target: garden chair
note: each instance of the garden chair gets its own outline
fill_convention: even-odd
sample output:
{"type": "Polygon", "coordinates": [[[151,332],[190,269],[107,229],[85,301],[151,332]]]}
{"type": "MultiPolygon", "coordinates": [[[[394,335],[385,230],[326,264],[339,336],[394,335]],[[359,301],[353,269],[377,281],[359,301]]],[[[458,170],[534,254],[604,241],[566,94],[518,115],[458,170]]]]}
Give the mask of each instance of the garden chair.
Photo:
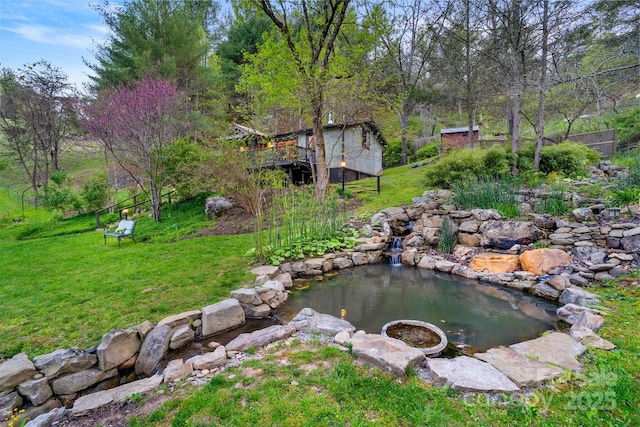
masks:
{"type": "Polygon", "coordinates": [[[131,220],[121,220],[118,225],[114,232],[105,232],[104,234],[105,246],[107,242],[107,237],[114,237],[118,239],[118,247],[120,247],[120,243],[122,238],[130,237],[135,243],[134,231],[136,222],[131,220]]]}

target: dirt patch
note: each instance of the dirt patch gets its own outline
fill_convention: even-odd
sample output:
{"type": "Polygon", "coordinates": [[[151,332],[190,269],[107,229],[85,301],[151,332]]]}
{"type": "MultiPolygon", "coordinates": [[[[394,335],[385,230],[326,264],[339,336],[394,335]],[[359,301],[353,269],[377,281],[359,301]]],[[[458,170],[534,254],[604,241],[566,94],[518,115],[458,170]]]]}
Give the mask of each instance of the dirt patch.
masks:
{"type": "Polygon", "coordinates": [[[77,417],[66,416],[58,425],[68,427],[93,427],[97,426],[108,427],[123,427],[129,425],[128,419],[131,417],[140,417],[148,415],[160,406],[166,401],[177,397],[176,395],[156,394],[145,400],[142,404],[133,401],[129,401],[118,403],[114,403],[92,411],[88,415],[77,417]]]}

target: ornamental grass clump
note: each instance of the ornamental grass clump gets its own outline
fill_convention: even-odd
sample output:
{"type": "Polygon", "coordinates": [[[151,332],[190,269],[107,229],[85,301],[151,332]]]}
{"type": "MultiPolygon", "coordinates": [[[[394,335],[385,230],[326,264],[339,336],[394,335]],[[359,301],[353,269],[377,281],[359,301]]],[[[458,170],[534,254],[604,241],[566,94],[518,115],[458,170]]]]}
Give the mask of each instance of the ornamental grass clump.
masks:
{"type": "Polygon", "coordinates": [[[518,193],[520,188],[518,184],[503,180],[491,179],[489,180],[482,180],[459,183],[452,185],[452,191],[455,193],[451,201],[457,208],[464,209],[473,209],[477,208],[486,209],[496,209],[503,217],[510,218],[519,216],[518,193]]]}
{"type": "Polygon", "coordinates": [[[438,237],[438,248],[439,252],[448,254],[452,252],[454,247],[457,242],[457,233],[455,224],[453,222],[449,217],[445,216],[443,219],[442,225],[439,230],[438,237]]]}
{"type": "Polygon", "coordinates": [[[348,226],[349,218],[343,201],[336,193],[331,193],[322,200],[315,198],[313,192],[309,190],[286,190],[275,196],[265,215],[268,228],[258,227],[257,240],[255,251],[258,260],[276,265],[286,260],[298,259],[308,256],[316,256],[339,249],[353,247],[357,237],[357,232],[348,226]]]}

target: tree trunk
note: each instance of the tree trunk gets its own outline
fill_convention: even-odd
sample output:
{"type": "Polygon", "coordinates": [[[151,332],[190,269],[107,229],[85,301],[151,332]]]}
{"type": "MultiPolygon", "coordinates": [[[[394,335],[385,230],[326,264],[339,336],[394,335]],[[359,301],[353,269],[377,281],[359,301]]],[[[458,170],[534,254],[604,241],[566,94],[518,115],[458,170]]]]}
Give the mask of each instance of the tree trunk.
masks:
{"type": "Polygon", "coordinates": [[[538,115],[536,125],[536,134],[537,138],[535,151],[534,154],[534,171],[538,172],[539,170],[541,157],[541,151],[544,139],[545,107],[547,84],[547,74],[548,38],[549,3],[548,0],[543,0],[542,43],[540,80],[538,115]]]}
{"type": "Polygon", "coordinates": [[[312,114],[313,140],[315,147],[315,154],[316,181],[314,184],[317,198],[324,198],[329,179],[329,175],[327,166],[325,145],[322,122],[323,104],[323,96],[321,92],[315,91],[311,98],[312,114]]]}
{"type": "Polygon", "coordinates": [[[510,116],[512,122],[511,133],[511,151],[514,155],[514,160],[512,166],[512,175],[515,176],[517,175],[517,154],[519,142],[520,130],[520,109],[521,107],[520,102],[521,94],[519,88],[514,95],[511,109],[510,116]]]}
{"type": "Polygon", "coordinates": [[[152,179],[151,181],[150,179],[151,199],[152,214],[155,222],[160,222],[161,218],[160,211],[160,199],[161,193],[159,195],[156,181],[152,179]]]}
{"type": "Polygon", "coordinates": [[[407,139],[407,131],[409,115],[407,106],[408,106],[406,102],[403,103],[402,109],[400,113],[401,131],[401,164],[403,165],[407,164],[408,160],[407,139]]]}

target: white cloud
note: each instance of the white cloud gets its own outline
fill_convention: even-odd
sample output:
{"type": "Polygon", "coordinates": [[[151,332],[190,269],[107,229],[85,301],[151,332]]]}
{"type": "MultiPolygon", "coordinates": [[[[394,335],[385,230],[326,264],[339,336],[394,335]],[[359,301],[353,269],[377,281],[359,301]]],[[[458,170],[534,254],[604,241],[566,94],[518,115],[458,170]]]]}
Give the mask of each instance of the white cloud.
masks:
{"type": "Polygon", "coordinates": [[[28,40],[39,43],[43,43],[67,47],[83,49],[90,48],[93,44],[91,34],[84,34],[72,33],[58,28],[40,25],[19,25],[12,28],[2,28],[5,30],[19,35],[28,40]]]}

